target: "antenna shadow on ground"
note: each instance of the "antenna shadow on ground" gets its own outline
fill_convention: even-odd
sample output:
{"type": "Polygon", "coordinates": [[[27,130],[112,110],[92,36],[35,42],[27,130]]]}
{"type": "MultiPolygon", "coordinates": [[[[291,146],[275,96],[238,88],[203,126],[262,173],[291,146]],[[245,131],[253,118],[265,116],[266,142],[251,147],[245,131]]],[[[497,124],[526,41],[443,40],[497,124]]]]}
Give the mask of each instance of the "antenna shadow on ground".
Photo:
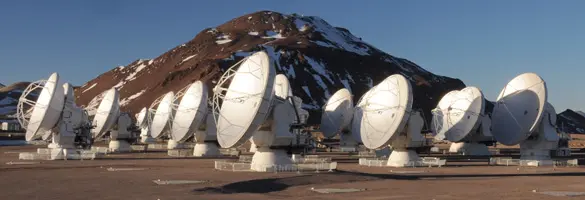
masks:
{"type": "Polygon", "coordinates": [[[258,179],[236,182],[217,187],[205,187],[192,190],[194,194],[207,193],[226,194],[249,193],[266,193],[282,191],[292,187],[298,186],[319,184],[321,185],[328,184],[373,181],[386,179],[405,180],[415,180],[428,179],[432,180],[451,179],[480,178],[493,178],[516,177],[526,176],[527,177],[550,176],[585,176],[585,172],[550,173],[511,174],[452,174],[430,175],[423,175],[419,174],[409,175],[383,174],[371,174],[359,172],[345,171],[339,171],[332,173],[309,174],[291,177],[279,178],[258,179]]]}

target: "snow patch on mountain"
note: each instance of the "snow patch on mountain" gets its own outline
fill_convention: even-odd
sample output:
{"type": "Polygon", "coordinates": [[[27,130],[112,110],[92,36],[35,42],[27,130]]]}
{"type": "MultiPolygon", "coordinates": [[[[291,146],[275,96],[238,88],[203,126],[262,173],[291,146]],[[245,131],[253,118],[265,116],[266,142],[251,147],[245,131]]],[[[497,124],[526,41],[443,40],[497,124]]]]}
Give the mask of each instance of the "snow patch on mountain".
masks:
{"type": "Polygon", "coordinates": [[[123,99],[120,101],[120,105],[124,106],[125,105],[126,105],[133,100],[140,96],[145,92],[146,92],[146,89],[144,89],[139,92],[135,94],[123,99]]]}
{"type": "Polygon", "coordinates": [[[329,41],[323,42],[320,41],[315,43],[321,46],[328,47],[333,47],[365,56],[370,55],[369,48],[364,45],[357,45],[365,42],[349,33],[338,29],[332,26],[322,19],[318,17],[312,16],[310,17],[301,17],[294,21],[297,27],[302,23],[311,24],[311,27],[317,32],[319,32],[329,41]]]}
{"type": "MultiPolygon", "coordinates": [[[[312,69],[320,75],[326,78],[329,82],[329,83],[333,83],[334,82],[332,78],[330,77],[328,72],[326,69],[325,64],[310,57],[306,56],[304,56],[305,60],[311,65],[311,69],[312,69]]],[[[322,88],[326,88],[328,87],[324,87],[322,88]]]]}
{"type": "Polygon", "coordinates": [[[264,36],[261,38],[268,39],[272,38],[275,39],[280,39],[284,38],[280,32],[281,31],[277,32],[274,31],[270,30],[268,30],[270,31],[266,31],[266,36],[264,36]]]}
{"type": "Polygon", "coordinates": [[[197,54],[193,55],[192,55],[185,58],[181,61],[181,63],[185,62],[195,57],[197,54]]]}
{"type": "Polygon", "coordinates": [[[221,34],[221,35],[217,37],[217,41],[215,41],[217,45],[218,43],[219,45],[228,43],[232,41],[232,39],[230,39],[229,35],[227,35],[221,34]]]}
{"type": "Polygon", "coordinates": [[[81,92],[83,93],[93,88],[98,84],[96,83],[93,84],[81,92]]]}

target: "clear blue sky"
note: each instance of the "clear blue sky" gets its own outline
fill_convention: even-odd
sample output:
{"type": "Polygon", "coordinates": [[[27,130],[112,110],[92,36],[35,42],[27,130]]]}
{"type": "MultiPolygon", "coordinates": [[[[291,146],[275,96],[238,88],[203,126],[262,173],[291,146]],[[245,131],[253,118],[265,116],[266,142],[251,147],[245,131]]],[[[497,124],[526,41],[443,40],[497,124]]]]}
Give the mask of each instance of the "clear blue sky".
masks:
{"type": "Polygon", "coordinates": [[[170,49],[191,39],[202,29],[216,26],[238,16],[260,10],[272,10],[280,12],[319,16],[333,25],[344,27],[373,45],[393,55],[407,58],[436,74],[460,78],[467,84],[480,87],[490,100],[494,100],[502,88],[510,79],[523,72],[536,72],[546,80],[549,90],[549,100],[559,112],[567,108],[585,110],[585,85],[583,81],[585,74],[585,1],[575,0],[552,1],[538,0],[493,0],[489,1],[469,0],[422,1],[412,0],[388,0],[354,1],[332,0],[294,1],[249,1],[233,0],[211,1],[187,0],[176,1],[170,0],[19,0],[15,1],[0,1],[0,83],[8,84],[18,81],[31,81],[48,76],[51,72],[56,71],[73,84],[80,85],[115,66],[124,65],[138,58],[153,58],[170,49]]]}

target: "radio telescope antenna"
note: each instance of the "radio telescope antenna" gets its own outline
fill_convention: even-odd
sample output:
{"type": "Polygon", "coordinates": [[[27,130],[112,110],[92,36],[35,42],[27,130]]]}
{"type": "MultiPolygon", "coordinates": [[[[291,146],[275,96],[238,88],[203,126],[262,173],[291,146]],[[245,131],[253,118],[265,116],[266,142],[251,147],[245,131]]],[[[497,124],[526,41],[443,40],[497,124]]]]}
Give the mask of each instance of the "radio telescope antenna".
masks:
{"type": "Polygon", "coordinates": [[[323,108],[320,128],[322,133],[324,137],[329,138],[336,136],[338,133],[340,136],[340,142],[341,150],[350,149],[354,152],[357,148],[358,142],[354,140],[352,136],[351,129],[351,125],[353,117],[353,110],[354,112],[353,104],[352,95],[348,89],[342,88],[333,94],[329,99],[323,108]]]}
{"type": "Polygon", "coordinates": [[[193,150],[193,155],[198,157],[209,156],[216,156],[220,154],[216,142],[214,135],[208,135],[206,131],[206,126],[209,117],[208,116],[208,90],[206,85],[200,81],[196,81],[178,92],[178,94],[175,99],[175,102],[180,101],[177,99],[181,98],[179,105],[178,104],[173,121],[171,134],[172,133],[173,140],[182,143],[194,136],[196,144],[193,150]]]}
{"type": "Polygon", "coordinates": [[[492,134],[497,141],[505,145],[513,145],[520,144],[521,162],[534,166],[547,165],[552,165],[550,150],[557,150],[559,137],[555,129],[556,117],[556,113],[553,106],[547,102],[547,87],[545,82],[541,77],[534,73],[524,73],[514,78],[506,85],[497,98],[492,115],[492,134]]]}
{"type": "Polygon", "coordinates": [[[453,142],[449,151],[455,153],[462,153],[465,155],[491,155],[486,145],[493,143],[492,135],[490,131],[491,123],[491,119],[485,113],[485,101],[484,96],[480,89],[475,87],[467,87],[461,90],[454,90],[446,94],[439,102],[437,108],[433,109],[433,123],[432,130],[436,140],[447,140],[453,142]]]}
{"type": "Polygon", "coordinates": [[[214,89],[213,102],[213,111],[218,114],[215,119],[217,124],[217,139],[222,148],[239,147],[252,137],[257,149],[252,159],[251,169],[255,171],[269,171],[278,167],[292,164],[291,158],[287,156],[285,148],[290,145],[294,137],[290,132],[290,126],[294,120],[294,108],[289,102],[274,94],[275,80],[275,69],[272,62],[266,52],[259,51],[243,59],[240,65],[235,65],[228,69],[222,76],[214,89]]]}
{"type": "Polygon", "coordinates": [[[362,113],[360,131],[361,140],[366,148],[373,149],[382,149],[389,145],[393,150],[388,159],[387,166],[402,167],[416,165],[420,163],[421,159],[412,148],[424,146],[426,141],[421,132],[424,122],[419,112],[412,110],[413,97],[410,82],[403,76],[399,74],[395,74],[388,77],[369,91],[363,98],[363,104],[359,106],[362,113]]]}
{"type": "Polygon", "coordinates": [[[127,113],[120,113],[119,92],[115,87],[111,89],[106,91],[95,113],[93,124],[95,127],[92,131],[92,133],[94,140],[99,140],[108,132],[110,132],[109,151],[114,152],[130,152],[132,148],[130,144],[136,140],[136,136],[133,131],[135,127],[133,126],[131,116],[127,113]],[[115,125],[117,129],[113,129],[115,125]]]}
{"type": "MultiPolygon", "coordinates": [[[[80,154],[75,149],[79,147],[85,148],[91,145],[90,126],[89,120],[86,112],[75,105],[72,86],[67,83],[63,84],[59,78],[58,73],[54,73],[45,81],[38,81],[33,84],[24,91],[19,99],[17,107],[17,112],[18,120],[26,130],[26,140],[31,141],[47,135],[49,133],[52,140],[49,151],[45,156],[49,159],[53,160],[58,159],[72,159],[79,158],[80,154]],[[31,92],[41,88],[41,92],[36,101],[32,101],[31,92]],[[67,113],[65,116],[61,113],[67,113]]],[[[23,154],[27,155],[30,153],[22,153],[20,157],[23,158],[23,154]]]]}
{"type": "MultiPolygon", "coordinates": [[[[302,98],[295,96],[293,96],[291,87],[288,78],[283,74],[278,74],[275,76],[274,87],[274,95],[281,98],[286,100],[294,106],[294,110],[295,118],[292,123],[290,129],[292,130],[293,136],[297,138],[293,140],[292,145],[298,147],[307,145],[307,141],[313,136],[303,131],[303,129],[309,116],[309,112],[303,109],[302,108],[302,98]]],[[[257,146],[254,142],[254,136],[249,140],[251,144],[249,152],[256,152],[257,146]]]]}
{"type": "MultiPolygon", "coordinates": [[[[170,122],[172,122],[173,110],[174,92],[170,91],[163,96],[158,98],[150,105],[149,109],[153,114],[152,120],[149,123],[151,136],[156,139],[160,139],[164,137],[169,135],[171,127],[170,122]]],[[[177,146],[171,144],[177,144],[171,139],[169,139],[169,146],[177,146]]]]}
{"type": "Polygon", "coordinates": [[[152,115],[149,109],[145,107],[143,107],[140,112],[136,115],[136,120],[137,118],[136,124],[140,129],[141,133],[140,134],[140,142],[144,144],[149,144],[154,142],[154,140],[151,136],[150,131],[150,122],[152,119],[152,115]]]}

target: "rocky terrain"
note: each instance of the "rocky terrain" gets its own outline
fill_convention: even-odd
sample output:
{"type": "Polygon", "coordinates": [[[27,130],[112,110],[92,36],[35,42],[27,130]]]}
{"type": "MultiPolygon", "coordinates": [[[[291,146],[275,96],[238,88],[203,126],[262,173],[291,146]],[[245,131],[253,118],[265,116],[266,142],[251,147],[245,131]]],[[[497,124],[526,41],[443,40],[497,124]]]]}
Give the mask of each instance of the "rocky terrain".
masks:
{"type": "Polygon", "coordinates": [[[31,82],[19,82],[7,86],[1,87],[0,88],[0,120],[4,120],[8,119],[13,118],[13,116],[16,111],[18,100],[22,93],[30,83],[31,82]]]}
{"type": "MultiPolygon", "coordinates": [[[[392,56],[367,43],[346,29],[332,26],[321,18],[313,16],[287,15],[269,11],[262,11],[236,18],[216,27],[204,29],[191,40],[172,49],[156,58],[137,60],[126,66],[119,66],[86,83],[76,91],[78,104],[86,106],[94,99],[98,99],[104,91],[113,87],[118,88],[121,94],[122,108],[133,113],[139,111],[142,107],[149,106],[155,99],[169,91],[177,91],[198,79],[205,81],[211,88],[224,71],[236,62],[256,51],[265,50],[275,62],[277,71],[286,75],[290,80],[294,95],[303,98],[303,107],[311,112],[310,123],[319,123],[321,107],[336,90],[344,87],[351,90],[356,101],[371,87],[390,75],[398,73],[406,76],[411,82],[414,88],[415,101],[414,108],[425,110],[425,118],[430,121],[430,112],[443,94],[452,89],[462,89],[465,85],[461,80],[434,74],[406,59],[392,56]]],[[[89,107],[97,105],[92,103],[89,107]]]]}
{"type": "Polygon", "coordinates": [[[585,116],[582,115],[570,109],[568,109],[558,114],[557,115],[557,127],[558,127],[563,131],[569,133],[585,134],[585,116]]]}

